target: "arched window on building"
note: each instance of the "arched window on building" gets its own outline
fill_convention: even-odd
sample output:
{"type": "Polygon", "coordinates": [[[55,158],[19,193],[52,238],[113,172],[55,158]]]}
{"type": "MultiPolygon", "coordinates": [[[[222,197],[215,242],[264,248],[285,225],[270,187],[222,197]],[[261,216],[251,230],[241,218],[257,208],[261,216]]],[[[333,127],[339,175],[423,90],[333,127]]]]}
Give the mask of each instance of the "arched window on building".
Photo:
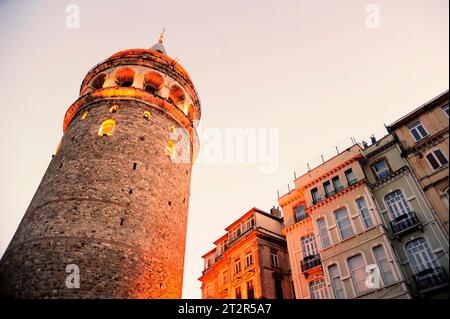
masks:
{"type": "Polygon", "coordinates": [[[100,73],[100,74],[96,76],[92,82],[91,87],[96,90],[99,89],[101,89],[103,86],[106,78],[106,74],[104,73],[100,73]]]}
{"type": "Polygon", "coordinates": [[[113,134],[116,124],[114,120],[110,119],[103,121],[98,132],[98,135],[101,136],[110,136],[113,134]]]}
{"type": "Polygon", "coordinates": [[[174,159],[176,156],[176,141],[172,140],[168,140],[166,145],[165,152],[170,158],[174,159]]]}
{"type": "Polygon", "coordinates": [[[311,299],[329,299],[329,295],[327,286],[325,281],[324,278],[319,278],[314,280],[309,283],[310,295],[311,299]]]}
{"type": "Polygon", "coordinates": [[[384,200],[389,212],[389,214],[392,220],[393,220],[398,217],[403,215],[409,213],[410,211],[409,207],[403,195],[403,193],[399,190],[395,190],[385,196],[384,200]]]}
{"type": "Polygon", "coordinates": [[[110,107],[110,113],[116,113],[118,111],[119,107],[118,105],[114,105],[110,107]]]}
{"type": "Polygon", "coordinates": [[[82,113],[81,119],[84,120],[85,120],[88,114],[88,111],[86,111],[82,113]]]}
{"type": "Polygon", "coordinates": [[[131,68],[127,67],[123,67],[121,68],[115,72],[114,76],[117,82],[118,86],[127,87],[131,87],[133,83],[135,74],[135,71],[131,68]]]}

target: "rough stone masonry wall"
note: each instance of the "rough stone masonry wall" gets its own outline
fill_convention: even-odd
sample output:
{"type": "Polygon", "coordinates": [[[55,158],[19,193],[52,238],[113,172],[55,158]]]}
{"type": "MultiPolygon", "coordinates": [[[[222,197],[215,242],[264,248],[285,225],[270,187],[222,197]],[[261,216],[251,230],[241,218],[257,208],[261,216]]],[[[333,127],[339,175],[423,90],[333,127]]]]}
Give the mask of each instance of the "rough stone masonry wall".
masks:
{"type": "Polygon", "coordinates": [[[191,171],[191,164],[175,164],[165,153],[165,147],[170,135],[170,127],[176,124],[170,116],[141,102],[126,100],[104,100],[84,107],[73,120],[64,138],[59,152],[54,156],[36,193],[19,227],[0,264],[0,295],[23,298],[181,298],[185,242],[191,171]],[[67,264],[77,264],[80,269],[80,289],[68,289],[65,284],[66,278],[69,274],[65,272],[67,264]],[[98,130],[102,122],[110,117],[117,122],[113,136],[98,137],[98,130]],[[117,113],[110,114],[109,108],[114,104],[120,105],[117,113]],[[145,110],[151,111],[152,115],[148,121],[142,117],[145,110]],[[85,120],[80,119],[84,109],[89,111],[85,120]]]}

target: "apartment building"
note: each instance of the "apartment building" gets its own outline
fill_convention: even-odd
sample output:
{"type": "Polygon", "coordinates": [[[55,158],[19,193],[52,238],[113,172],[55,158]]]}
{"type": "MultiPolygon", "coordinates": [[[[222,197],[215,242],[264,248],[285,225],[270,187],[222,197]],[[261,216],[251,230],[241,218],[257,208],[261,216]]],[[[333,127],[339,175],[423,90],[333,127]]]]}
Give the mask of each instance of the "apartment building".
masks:
{"type": "Polygon", "coordinates": [[[449,93],[448,90],[409,113],[388,126],[388,130],[393,133],[401,147],[402,152],[420,183],[421,188],[422,188],[448,234],[449,228],[449,112],[449,93]]]}
{"type": "MultiPolygon", "coordinates": [[[[397,259],[402,267],[403,276],[414,297],[448,297],[448,237],[429,203],[419,183],[405,158],[401,156],[402,152],[393,135],[388,135],[364,149],[365,161],[364,170],[367,181],[384,226],[387,231],[397,259]]],[[[385,281],[389,281],[388,274],[380,267],[381,274],[385,281]]]]}
{"type": "Polygon", "coordinates": [[[294,182],[296,188],[278,199],[283,210],[285,225],[284,233],[287,238],[289,255],[292,267],[292,275],[297,298],[315,298],[319,299],[334,298],[338,299],[353,298],[411,298],[410,292],[401,268],[401,265],[391,244],[391,240],[380,216],[364,171],[365,158],[363,149],[356,144],[298,178],[294,182]]]}
{"type": "Polygon", "coordinates": [[[225,229],[227,233],[214,242],[215,248],[203,255],[204,263],[204,271],[199,279],[202,283],[202,299],[293,299],[293,293],[290,276],[290,267],[287,252],[286,241],[282,233],[282,221],[281,210],[273,208],[269,214],[257,208],[253,208],[225,229]]]}

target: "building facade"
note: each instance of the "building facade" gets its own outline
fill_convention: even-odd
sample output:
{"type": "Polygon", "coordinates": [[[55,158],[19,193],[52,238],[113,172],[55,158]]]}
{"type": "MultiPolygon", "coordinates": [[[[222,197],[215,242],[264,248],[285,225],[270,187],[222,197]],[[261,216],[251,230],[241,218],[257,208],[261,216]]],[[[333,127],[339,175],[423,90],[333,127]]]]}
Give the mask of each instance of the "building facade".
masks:
{"type": "Polygon", "coordinates": [[[449,167],[448,163],[449,157],[449,90],[436,97],[388,126],[388,130],[393,133],[401,147],[403,156],[406,158],[410,166],[420,183],[420,185],[448,234],[449,228],[449,167]]]}
{"type": "Polygon", "coordinates": [[[448,297],[448,248],[448,236],[441,225],[418,181],[404,157],[393,135],[387,135],[382,139],[365,148],[364,153],[366,160],[364,167],[365,174],[384,226],[387,231],[397,258],[400,263],[405,281],[413,297],[448,297]]]}
{"type": "Polygon", "coordinates": [[[287,238],[289,255],[292,267],[292,275],[297,298],[327,299],[332,298],[340,299],[353,298],[409,298],[409,292],[401,270],[401,266],[391,245],[389,236],[378,213],[364,170],[364,154],[361,147],[356,144],[295,180],[295,189],[279,198],[279,203],[283,210],[286,228],[283,230],[287,238]],[[377,277],[376,269],[383,269],[381,277],[377,277]],[[304,267],[313,261],[310,267],[304,267]]]}
{"type": "Polygon", "coordinates": [[[204,270],[200,279],[203,299],[292,299],[293,295],[290,276],[290,269],[285,239],[282,233],[282,221],[281,212],[277,209],[272,209],[270,214],[256,208],[253,208],[232,224],[226,228],[227,233],[215,242],[216,247],[204,255],[204,270]]]}
{"type": "Polygon", "coordinates": [[[192,81],[186,71],[174,60],[167,56],[162,39],[151,48],[127,50],[115,54],[91,69],[83,80],[79,98],[67,111],[64,120],[64,133],[61,143],[48,168],[13,238],[0,263],[0,294],[7,297],[26,298],[181,298],[187,218],[192,164],[198,150],[198,141],[195,128],[200,116],[200,102],[192,81]],[[180,144],[180,136],[186,143],[180,144]],[[174,134],[180,130],[185,134],[174,134]]]}

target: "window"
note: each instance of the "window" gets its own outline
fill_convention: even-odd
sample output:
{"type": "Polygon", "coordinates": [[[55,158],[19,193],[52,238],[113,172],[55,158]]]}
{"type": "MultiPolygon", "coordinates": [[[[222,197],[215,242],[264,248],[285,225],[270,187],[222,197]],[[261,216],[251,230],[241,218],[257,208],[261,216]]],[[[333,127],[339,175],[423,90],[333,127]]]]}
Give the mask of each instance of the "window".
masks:
{"type": "Polygon", "coordinates": [[[305,236],[301,238],[301,242],[303,257],[304,258],[315,255],[318,253],[317,250],[317,248],[315,240],[315,235],[311,233],[311,234],[305,236]]]}
{"type": "Polygon", "coordinates": [[[444,155],[440,149],[436,149],[428,154],[426,156],[427,159],[432,168],[435,170],[446,164],[448,164],[448,160],[447,159],[444,155]]]}
{"type": "Polygon", "coordinates": [[[255,219],[254,215],[252,215],[246,219],[242,222],[242,231],[243,233],[253,228],[254,228],[255,224],[255,219]]]}
{"type": "Polygon", "coordinates": [[[234,267],[235,274],[239,274],[241,271],[241,263],[240,259],[236,259],[238,260],[235,260],[234,267]]]}
{"type": "Polygon", "coordinates": [[[321,241],[322,248],[324,249],[330,246],[331,244],[329,236],[327,227],[326,222],[324,218],[319,218],[321,219],[317,219],[316,222],[319,234],[321,241]]]}
{"type": "Polygon", "coordinates": [[[282,284],[282,281],[280,279],[276,278],[274,278],[274,282],[276,297],[276,299],[284,299],[282,284]]]}
{"type": "Polygon", "coordinates": [[[319,278],[310,282],[309,285],[311,299],[329,299],[328,290],[324,279],[323,278],[319,278]]]}
{"type": "Polygon", "coordinates": [[[334,191],[333,186],[332,186],[330,181],[325,181],[327,182],[323,183],[324,191],[325,189],[325,194],[327,198],[334,195],[334,191]]]}
{"type": "Polygon", "coordinates": [[[350,219],[348,215],[347,209],[343,207],[343,208],[340,209],[334,212],[336,223],[340,236],[341,240],[344,240],[352,236],[353,236],[353,231],[350,219]]]}
{"type": "Polygon", "coordinates": [[[328,269],[330,279],[332,286],[333,292],[336,299],[344,299],[346,298],[345,293],[339,271],[338,266],[336,264],[329,266],[328,269]]]}
{"type": "Polygon", "coordinates": [[[236,299],[242,299],[241,293],[241,289],[240,287],[236,287],[235,292],[236,299]]]}
{"type": "Polygon", "coordinates": [[[115,121],[111,119],[109,119],[104,121],[103,121],[98,132],[98,135],[101,136],[112,136],[115,128],[115,121]]]}
{"type": "Polygon", "coordinates": [[[118,86],[127,87],[131,87],[133,83],[134,79],[135,71],[132,69],[128,67],[123,67],[121,68],[115,72],[114,76],[118,84],[118,86]]]}
{"type": "Polygon", "coordinates": [[[81,117],[82,120],[85,120],[88,114],[88,111],[87,111],[83,112],[83,113],[81,117]]]}
{"type": "Polygon", "coordinates": [[[106,74],[104,73],[100,73],[102,74],[97,75],[92,82],[91,86],[92,86],[93,89],[101,89],[103,86],[106,78],[106,74]]]}
{"type": "Polygon", "coordinates": [[[332,182],[334,186],[336,192],[340,192],[343,188],[343,187],[340,181],[339,176],[336,176],[332,178],[332,182]]]}
{"type": "Polygon", "coordinates": [[[208,299],[212,299],[213,297],[213,288],[212,284],[208,284],[206,287],[206,298],[208,299]]]}
{"type": "Polygon", "coordinates": [[[249,253],[245,255],[245,267],[248,267],[252,265],[253,263],[253,257],[252,253],[249,253]]]}
{"type": "Polygon", "coordinates": [[[356,181],[357,181],[353,172],[352,169],[349,169],[345,171],[345,175],[349,186],[350,186],[356,183],[356,181]]]}
{"type": "Polygon", "coordinates": [[[222,273],[222,285],[224,285],[228,283],[228,271],[226,270],[225,269],[222,273]]]}
{"type": "Polygon", "coordinates": [[[381,276],[386,286],[393,284],[395,281],[391,267],[391,266],[388,261],[386,256],[385,251],[382,245],[379,245],[375,247],[374,246],[373,250],[378,267],[380,271],[381,276]]]}
{"type": "Polygon", "coordinates": [[[307,216],[307,214],[303,211],[305,210],[305,206],[303,205],[301,205],[295,208],[295,221],[297,222],[302,220],[306,218],[307,216]]]}
{"type": "Polygon", "coordinates": [[[278,256],[276,251],[272,251],[271,254],[271,263],[272,267],[279,267],[279,263],[278,256]]]}
{"type": "Polygon", "coordinates": [[[373,223],[365,200],[363,197],[356,199],[356,202],[362,221],[363,224],[365,229],[369,229],[369,228],[373,227],[373,223]]]}
{"type": "Polygon", "coordinates": [[[381,160],[377,162],[372,166],[378,179],[381,180],[389,176],[390,172],[390,170],[389,168],[386,160],[381,160]]]}
{"type": "Polygon", "coordinates": [[[110,107],[110,113],[116,113],[118,110],[119,106],[118,105],[114,105],[110,107]]]}
{"type": "Polygon", "coordinates": [[[412,268],[415,274],[417,274],[424,270],[437,268],[439,265],[434,254],[431,250],[427,242],[424,238],[418,238],[407,243],[405,247],[412,268]]]}
{"type": "Polygon", "coordinates": [[[315,188],[311,190],[312,200],[313,198],[313,204],[318,204],[316,203],[320,202],[320,198],[319,193],[317,188],[315,188]]]}
{"type": "Polygon", "coordinates": [[[410,133],[411,133],[414,138],[416,142],[419,141],[428,136],[428,134],[424,127],[420,122],[417,122],[409,126],[410,133]]]}
{"type": "Polygon", "coordinates": [[[442,107],[443,110],[446,114],[448,118],[449,116],[449,104],[446,104],[446,105],[442,107]]]}
{"type": "Polygon", "coordinates": [[[409,207],[401,191],[400,190],[396,190],[396,191],[390,193],[386,195],[384,199],[390,215],[391,219],[392,220],[393,220],[398,217],[403,215],[409,213],[410,211],[409,207]]]}
{"type": "Polygon", "coordinates": [[[355,289],[357,295],[367,292],[369,289],[365,282],[368,274],[364,271],[366,266],[364,262],[363,258],[361,254],[349,258],[347,261],[353,285],[355,289]]]}
{"type": "Polygon", "coordinates": [[[144,111],[143,116],[144,119],[149,120],[151,116],[151,112],[149,111],[144,111]]]}
{"type": "Polygon", "coordinates": [[[251,280],[247,282],[247,298],[250,299],[255,299],[254,294],[254,292],[253,281],[251,280]]]}
{"type": "Polygon", "coordinates": [[[174,159],[176,156],[176,141],[172,140],[168,140],[167,143],[165,150],[165,154],[169,156],[170,158],[174,159]]]}

